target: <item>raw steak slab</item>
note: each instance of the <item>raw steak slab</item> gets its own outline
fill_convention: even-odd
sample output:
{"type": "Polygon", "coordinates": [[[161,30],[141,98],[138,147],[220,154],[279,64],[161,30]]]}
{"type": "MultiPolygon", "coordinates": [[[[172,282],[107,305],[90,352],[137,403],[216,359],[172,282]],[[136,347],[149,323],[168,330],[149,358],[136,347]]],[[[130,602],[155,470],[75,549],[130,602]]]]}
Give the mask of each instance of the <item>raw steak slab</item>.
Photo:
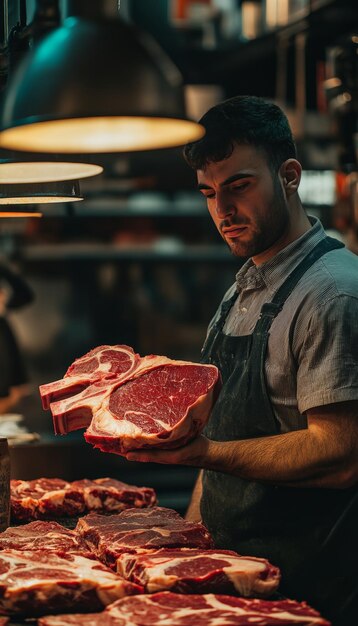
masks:
{"type": "Polygon", "coordinates": [[[101,406],[94,411],[94,416],[84,436],[87,442],[103,451],[124,454],[131,449],[150,447],[170,448],[182,446],[201,432],[207,420],[215,399],[215,390],[218,379],[218,371],[214,366],[187,364],[169,364],[156,367],[131,380],[111,390],[105,397],[101,406]]]}
{"type": "Polygon", "coordinates": [[[232,626],[331,626],[320,614],[306,604],[290,600],[270,601],[266,600],[237,598],[230,596],[209,594],[205,595],[181,595],[168,592],[124,598],[107,607],[103,613],[90,616],[73,615],[65,622],[65,616],[46,617],[39,620],[39,626],[63,626],[68,623],[80,626],[232,626]]]}
{"type": "Polygon", "coordinates": [[[54,478],[49,479],[45,478],[39,478],[39,479],[27,481],[17,480],[11,480],[10,485],[11,509],[11,516],[13,520],[27,520],[42,519],[66,516],[77,516],[84,512],[85,508],[83,494],[69,483],[63,480],[54,478]]]}
{"type": "Polygon", "coordinates": [[[123,577],[144,587],[146,592],[151,593],[166,590],[170,590],[177,593],[222,593],[237,594],[247,597],[267,597],[273,594],[279,585],[280,577],[279,569],[271,565],[267,560],[253,557],[239,556],[236,552],[223,550],[171,549],[163,549],[151,553],[139,555],[122,554],[117,561],[117,570],[123,577]]]}
{"type": "Polygon", "coordinates": [[[12,615],[16,614],[30,616],[42,615],[50,612],[97,611],[127,594],[142,592],[140,587],[124,580],[101,564],[96,561],[74,554],[62,555],[44,551],[27,551],[5,550],[0,553],[0,613],[7,615],[12,615]]]}
{"type": "Polygon", "coordinates": [[[76,360],[68,369],[63,379],[46,384],[40,386],[40,393],[44,410],[50,408],[50,403],[70,396],[77,393],[87,387],[91,384],[103,378],[111,378],[115,377],[119,379],[129,373],[136,365],[140,359],[139,355],[134,353],[133,349],[129,346],[121,345],[113,346],[105,345],[96,348],[76,360]]]}
{"type": "Polygon", "coordinates": [[[74,362],[66,372],[64,379],[40,386],[43,408],[51,408],[55,434],[65,434],[77,429],[86,428],[85,440],[103,451],[123,454],[132,449],[155,446],[168,449],[182,445],[200,433],[206,422],[219,391],[220,383],[219,371],[215,366],[181,361],[175,361],[163,356],[153,355],[142,357],[134,353],[133,349],[126,346],[101,346],[74,362]]]}
{"type": "Polygon", "coordinates": [[[133,486],[111,478],[100,478],[92,480],[84,479],[70,483],[56,478],[41,478],[30,481],[11,480],[11,516],[13,521],[25,520],[63,518],[67,516],[78,516],[86,511],[96,510],[102,513],[108,513],[121,511],[127,508],[136,507],[140,508],[154,505],[156,501],[156,495],[154,490],[150,488],[133,486]]]}
{"type": "Polygon", "coordinates": [[[36,521],[20,526],[10,527],[0,534],[0,550],[6,550],[10,549],[19,550],[42,550],[67,553],[76,553],[85,556],[90,554],[88,549],[73,531],[65,528],[54,521],[36,521]]]}
{"type": "Polygon", "coordinates": [[[91,552],[93,551],[101,561],[115,568],[117,559],[123,552],[134,553],[166,547],[173,547],[212,548],[213,544],[210,534],[202,524],[187,522],[176,511],[160,507],[155,507],[140,510],[129,509],[117,515],[103,516],[93,513],[79,519],[75,531],[86,543],[91,552]]]}
{"type": "Polygon", "coordinates": [[[125,509],[134,507],[139,508],[154,506],[157,501],[156,495],[154,489],[146,487],[139,487],[132,485],[110,478],[99,478],[94,480],[84,479],[72,482],[71,485],[82,491],[85,504],[86,511],[95,511],[108,513],[121,511],[125,509]]]}

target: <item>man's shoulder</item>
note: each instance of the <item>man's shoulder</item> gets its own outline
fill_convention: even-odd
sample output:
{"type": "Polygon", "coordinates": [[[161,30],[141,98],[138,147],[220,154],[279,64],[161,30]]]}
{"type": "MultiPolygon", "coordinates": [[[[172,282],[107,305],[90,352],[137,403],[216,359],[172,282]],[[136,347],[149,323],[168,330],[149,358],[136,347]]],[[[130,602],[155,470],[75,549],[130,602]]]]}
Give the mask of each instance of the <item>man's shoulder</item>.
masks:
{"type": "Polygon", "coordinates": [[[358,257],[345,248],[331,251],[316,261],[304,274],[288,298],[287,305],[284,309],[289,317],[296,324],[298,317],[307,321],[313,316],[323,317],[324,311],[328,310],[332,313],[335,309],[338,315],[350,311],[352,315],[358,315],[358,257]]]}
{"type": "Polygon", "coordinates": [[[345,248],[341,248],[332,251],[323,256],[312,266],[311,279],[316,290],[321,293],[322,297],[329,297],[346,295],[354,298],[358,298],[358,257],[354,254],[345,248]]]}

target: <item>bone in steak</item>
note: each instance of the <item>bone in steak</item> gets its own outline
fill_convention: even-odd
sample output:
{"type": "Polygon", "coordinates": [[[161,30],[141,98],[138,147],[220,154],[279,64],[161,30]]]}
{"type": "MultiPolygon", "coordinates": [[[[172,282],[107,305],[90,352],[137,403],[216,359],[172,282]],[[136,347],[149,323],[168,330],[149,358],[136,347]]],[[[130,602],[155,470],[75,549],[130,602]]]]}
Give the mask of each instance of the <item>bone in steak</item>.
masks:
{"type": "Polygon", "coordinates": [[[273,594],[279,585],[280,575],[279,569],[270,564],[267,560],[253,557],[240,556],[235,551],[217,550],[202,550],[186,549],[162,549],[151,553],[139,555],[122,554],[117,561],[117,570],[123,577],[144,587],[146,592],[150,593],[167,590],[179,593],[220,593],[237,594],[247,597],[267,597],[273,594]]]}
{"type": "Polygon", "coordinates": [[[176,511],[161,507],[155,507],[139,510],[129,509],[117,515],[103,516],[93,513],[79,519],[75,531],[86,543],[91,552],[94,552],[101,561],[115,568],[117,559],[123,552],[136,553],[166,547],[187,547],[207,549],[213,547],[212,540],[208,531],[202,524],[189,522],[183,519],[176,511]]]}
{"type": "Polygon", "coordinates": [[[62,555],[47,551],[27,551],[3,550],[0,554],[0,613],[7,615],[12,615],[16,614],[29,616],[42,615],[49,612],[90,611],[97,611],[127,594],[141,593],[142,589],[138,586],[124,580],[97,561],[73,554],[62,555]]]}
{"type": "MultiPolygon", "coordinates": [[[[40,391],[45,409],[50,404],[56,434],[64,434],[80,428],[88,428],[84,434],[86,441],[103,451],[124,454],[131,449],[155,446],[162,448],[177,447],[184,444],[201,432],[209,415],[219,389],[219,372],[215,366],[172,360],[162,356],[152,355],[135,359],[130,368],[118,376],[103,374],[101,368],[92,373],[92,382],[84,389],[82,377],[78,393],[56,401],[56,391],[50,391],[51,384],[42,386],[40,391]]],[[[124,346],[112,346],[112,352],[118,350],[124,346]]],[[[97,356],[102,353],[98,347],[97,356]]],[[[73,382],[77,376],[71,375],[73,382]]]]}
{"type": "Polygon", "coordinates": [[[156,494],[152,488],[134,486],[109,478],[100,478],[92,480],[84,479],[70,483],[56,478],[40,478],[31,481],[11,480],[11,516],[13,521],[20,520],[47,519],[79,515],[86,511],[96,510],[102,513],[117,512],[127,508],[153,506],[156,502],[156,494]]]}
{"type": "Polygon", "coordinates": [[[169,592],[162,592],[152,595],[146,595],[124,598],[114,603],[99,614],[45,617],[39,620],[39,626],[63,626],[67,625],[88,626],[224,626],[331,626],[320,614],[305,603],[301,603],[291,600],[283,600],[271,601],[266,600],[237,598],[230,596],[209,594],[205,595],[182,595],[169,592]]]}
{"type": "Polygon", "coordinates": [[[89,554],[89,550],[76,535],[74,531],[68,529],[54,521],[36,521],[26,524],[7,528],[4,532],[0,533],[0,550],[6,550],[10,549],[19,550],[42,550],[58,552],[83,554],[81,555],[85,556],[89,554]]]}
{"type": "Polygon", "coordinates": [[[11,508],[11,516],[13,520],[31,520],[45,518],[69,516],[77,516],[84,512],[85,508],[83,494],[69,483],[63,480],[54,478],[41,478],[29,481],[17,480],[10,480],[10,486],[11,508]]]}
{"type": "Polygon", "coordinates": [[[66,372],[63,379],[46,384],[40,386],[40,394],[42,399],[43,409],[49,409],[50,403],[77,393],[95,382],[104,378],[115,378],[119,379],[127,375],[133,369],[140,360],[140,356],[134,353],[133,349],[129,346],[121,345],[112,346],[108,345],[104,345],[96,348],[87,353],[83,356],[75,360],[66,372]]]}

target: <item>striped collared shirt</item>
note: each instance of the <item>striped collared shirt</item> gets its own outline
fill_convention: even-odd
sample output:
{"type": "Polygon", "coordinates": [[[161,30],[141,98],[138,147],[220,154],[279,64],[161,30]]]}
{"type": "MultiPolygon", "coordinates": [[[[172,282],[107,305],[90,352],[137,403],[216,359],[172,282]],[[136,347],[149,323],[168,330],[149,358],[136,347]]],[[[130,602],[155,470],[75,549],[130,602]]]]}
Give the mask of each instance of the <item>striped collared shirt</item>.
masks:
{"type": "MultiPolygon", "coordinates": [[[[270,331],[265,364],[266,383],[273,409],[280,423],[282,432],[304,428],[307,424],[305,412],[311,408],[342,401],[358,399],[358,257],[343,248],[331,251],[319,259],[306,272],[288,298],[282,310],[273,321],[270,331]]],[[[235,283],[224,296],[225,301],[237,290],[238,297],[228,316],[223,330],[227,335],[238,336],[252,334],[263,304],[272,300],[274,294],[290,273],[301,261],[326,235],[321,223],[315,218],[311,218],[312,228],[258,268],[250,258],[237,273],[235,283]]],[[[217,320],[218,311],[209,326],[217,320]]]]}

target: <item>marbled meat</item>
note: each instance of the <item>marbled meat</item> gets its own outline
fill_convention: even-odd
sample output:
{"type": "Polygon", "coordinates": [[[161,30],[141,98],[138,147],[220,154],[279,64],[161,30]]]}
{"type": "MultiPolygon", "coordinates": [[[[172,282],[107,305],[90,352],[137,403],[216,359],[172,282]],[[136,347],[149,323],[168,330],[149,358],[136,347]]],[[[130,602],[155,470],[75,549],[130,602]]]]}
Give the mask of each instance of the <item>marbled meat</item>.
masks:
{"type": "Polygon", "coordinates": [[[291,600],[279,600],[273,601],[258,599],[246,599],[223,595],[182,595],[169,592],[161,592],[153,595],[146,595],[124,598],[114,603],[99,614],[86,615],[52,616],[45,617],[39,620],[39,626],[191,626],[330,626],[329,622],[321,617],[319,613],[303,602],[301,603],[291,600]]]}
{"type": "Polygon", "coordinates": [[[183,548],[181,549],[163,549],[146,554],[139,555],[123,554],[117,559],[117,570],[123,577],[144,587],[146,593],[151,593],[166,590],[170,590],[177,593],[214,593],[235,594],[247,597],[267,597],[273,594],[279,585],[280,577],[280,570],[264,559],[238,555],[235,551],[217,550],[204,550],[183,548]]]}
{"type": "Polygon", "coordinates": [[[103,516],[93,513],[79,519],[75,531],[86,543],[89,549],[94,552],[99,559],[111,567],[116,568],[117,558],[125,552],[134,554],[145,551],[166,547],[170,548],[179,547],[185,547],[205,549],[212,548],[213,544],[210,534],[202,524],[189,522],[183,519],[176,511],[162,507],[155,507],[138,510],[133,508],[116,515],[103,516]]]}
{"type": "Polygon", "coordinates": [[[84,479],[71,482],[71,486],[81,490],[83,494],[86,511],[95,511],[109,513],[119,512],[131,507],[140,508],[154,506],[157,502],[156,494],[153,488],[145,487],[138,487],[134,485],[129,485],[121,481],[110,478],[99,478],[94,480],[84,479]]]}
{"type": "Polygon", "coordinates": [[[69,483],[61,479],[53,478],[41,478],[27,481],[21,480],[10,480],[11,516],[12,520],[30,520],[68,516],[77,516],[83,513],[85,509],[84,500],[82,492],[74,487],[69,483]]]}
{"type": "Polygon", "coordinates": [[[54,521],[34,521],[29,523],[18,526],[13,526],[0,533],[0,550],[43,550],[64,553],[75,553],[87,556],[90,552],[86,545],[81,541],[74,531],[68,529],[54,521]]]}
{"type": "Polygon", "coordinates": [[[154,489],[147,487],[139,487],[127,484],[111,478],[83,479],[71,483],[57,478],[41,478],[28,481],[18,480],[11,480],[10,486],[11,496],[11,517],[12,521],[43,519],[54,519],[71,516],[78,516],[86,512],[93,510],[103,513],[117,512],[129,508],[136,507],[141,508],[156,505],[156,495],[154,489]]]}
{"type": "Polygon", "coordinates": [[[59,613],[78,611],[98,611],[107,605],[128,594],[142,593],[142,588],[124,580],[97,561],[73,554],[62,555],[47,551],[30,551],[4,550],[0,553],[0,614],[11,615],[20,615],[29,617],[46,614],[50,612],[59,613]]]}

